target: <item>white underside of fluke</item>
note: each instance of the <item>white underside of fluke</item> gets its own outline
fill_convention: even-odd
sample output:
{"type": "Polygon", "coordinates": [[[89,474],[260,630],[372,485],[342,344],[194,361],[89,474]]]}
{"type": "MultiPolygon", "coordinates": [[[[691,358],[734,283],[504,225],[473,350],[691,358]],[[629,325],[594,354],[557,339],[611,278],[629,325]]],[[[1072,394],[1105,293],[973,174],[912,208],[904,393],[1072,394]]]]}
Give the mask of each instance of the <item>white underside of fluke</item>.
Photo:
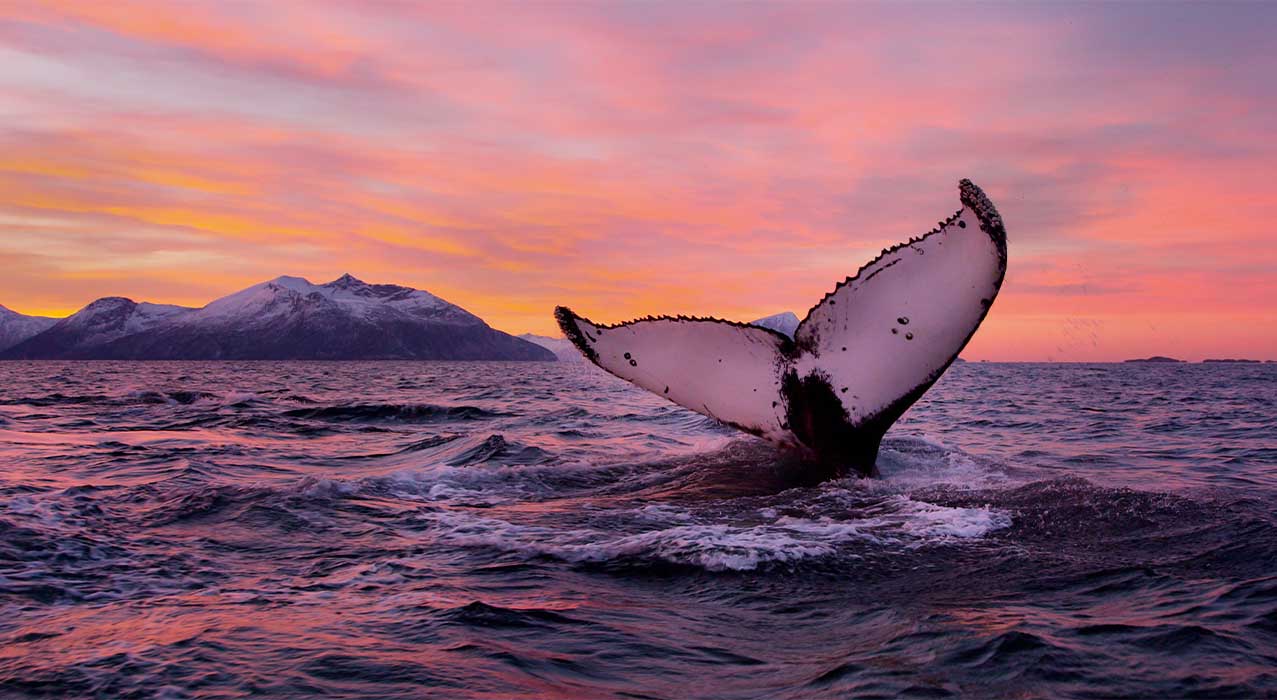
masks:
{"type": "Polygon", "coordinates": [[[690,409],[782,444],[802,445],[806,442],[791,426],[790,402],[799,400],[785,390],[785,378],[813,378],[829,387],[842,405],[848,427],[874,426],[878,436],[952,363],[986,315],[1003,281],[1006,262],[1005,234],[1000,217],[979,189],[964,179],[960,188],[963,208],[933,232],[890,249],[839,285],[813,308],[799,325],[793,340],[769,329],[714,319],[656,317],[607,326],[592,323],[563,307],[556,311],[561,327],[587,358],[613,374],[690,409]]]}
{"type": "Polygon", "coordinates": [[[683,318],[657,318],[602,328],[576,316],[573,323],[588,344],[587,357],[613,374],[687,408],[779,442],[793,441],[785,428],[785,408],[780,395],[782,345],[789,340],[775,332],[763,328],[720,321],[683,318]]]}
{"type": "Polygon", "coordinates": [[[853,422],[880,413],[951,363],[981,322],[1001,283],[999,254],[989,237],[981,231],[978,218],[968,207],[938,233],[897,248],[879,258],[812,308],[795,333],[796,344],[804,350],[793,364],[800,377],[817,370],[826,374],[853,422]]]}

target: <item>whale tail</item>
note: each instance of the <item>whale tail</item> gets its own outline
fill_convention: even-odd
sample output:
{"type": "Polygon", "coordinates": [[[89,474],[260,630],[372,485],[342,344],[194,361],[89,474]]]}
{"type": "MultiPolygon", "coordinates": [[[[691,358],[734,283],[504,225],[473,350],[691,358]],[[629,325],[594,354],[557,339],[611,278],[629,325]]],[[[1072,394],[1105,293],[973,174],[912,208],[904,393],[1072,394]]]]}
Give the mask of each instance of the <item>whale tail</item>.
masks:
{"type": "Polygon", "coordinates": [[[653,316],[613,325],[596,324],[561,306],[554,313],[564,334],[589,360],[613,374],[687,408],[776,443],[801,451],[813,465],[813,476],[821,480],[853,472],[865,476],[875,475],[878,448],[885,431],[948,369],[984,319],[1004,280],[1007,258],[1005,230],[999,213],[981,190],[967,179],[958,185],[962,208],[927,234],[887,249],[821,299],[799,324],[793,338],[764,327],[710,318],[653,316]]]}

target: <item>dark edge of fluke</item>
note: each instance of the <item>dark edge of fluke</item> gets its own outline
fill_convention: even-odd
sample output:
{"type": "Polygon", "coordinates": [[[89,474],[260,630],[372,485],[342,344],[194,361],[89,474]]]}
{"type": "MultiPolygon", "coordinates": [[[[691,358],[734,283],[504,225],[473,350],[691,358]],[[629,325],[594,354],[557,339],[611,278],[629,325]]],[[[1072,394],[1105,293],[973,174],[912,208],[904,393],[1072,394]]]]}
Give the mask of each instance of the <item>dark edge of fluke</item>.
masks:
{"type": "Polygon", "coordinates": [[[598,355],[589,344],[575,321],[579,317],[567,307],[561,306],[556,306],[554,313],[557,322],[562,332],[586,358],[597,365],[598,355]]]}
{"type": "Polygon", "coordinates": [[[980,221],[982,230],[993,240],[1000,254],[1000,267],[1004,273],[1007,262],[1007,244],[1006,233],[1001,215],[982,189],[968,179],[963,179],[959,182],[960,200],[963,205],[970,207],[980,221]]]}

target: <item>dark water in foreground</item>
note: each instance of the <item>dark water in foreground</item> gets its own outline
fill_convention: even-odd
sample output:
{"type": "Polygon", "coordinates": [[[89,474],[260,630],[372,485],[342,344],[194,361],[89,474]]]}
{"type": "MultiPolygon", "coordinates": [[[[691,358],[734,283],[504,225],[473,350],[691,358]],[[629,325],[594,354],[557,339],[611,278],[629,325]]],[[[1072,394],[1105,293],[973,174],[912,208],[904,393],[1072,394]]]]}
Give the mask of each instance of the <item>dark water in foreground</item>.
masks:
{"type": "Polygon", "coordinates": [[[957,365],[889,435],[879,462],[885,478],[795,489],[785,460],[768,448],[583,365],[403,363],[0,363],[0,697],[453,697],[798,698],[842,696],[978,697],[1274,697],[1277,693],[1277,366],[957,365]]]}

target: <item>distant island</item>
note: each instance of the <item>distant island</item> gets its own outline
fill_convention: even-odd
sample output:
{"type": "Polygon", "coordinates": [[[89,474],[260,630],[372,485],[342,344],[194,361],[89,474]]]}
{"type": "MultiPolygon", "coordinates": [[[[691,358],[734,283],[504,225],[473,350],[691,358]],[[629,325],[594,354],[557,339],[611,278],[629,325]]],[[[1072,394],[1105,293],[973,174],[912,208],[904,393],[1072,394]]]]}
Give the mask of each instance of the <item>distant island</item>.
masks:
{"type": "Polygon", "coordinates": [[[558,360],[562,362],[571,362],[584,361],[584,357],[571,342],[564,337],[552,337],[527,333],[517,336],[519,338],[547,349],[554,353],[558,360]]]}
{"type": "Polygon", "coordinates": [[[0,359],[199,360],[487,360],[556,361],[555,352],[490,327],[485,321],[460,307],[424,291],[392,284],[368,284],[348,274],[325,284],[313,284],[304,278],[283,276],[250,287],[197,308],[139,302],[121,297],[100,298],[69,317],[58,319],[24,316],[5,309],[0,314],[0,359]]]}
{"type": "Polygon", "coordinates": [[[1151,356],[1151,357],[1140,359],[1130,359],[1123,361],[1126,363],[1183,363],[1184,360],[1163,356],[1151,356]]]}
{"type": "Polygon", "coordinates": [[[1204,363],[1261,363],[1261,360],[1249,359],[1238,359],[1230,358],[1218,359],[1213,358],[1201,360],[1204,363]]]}

